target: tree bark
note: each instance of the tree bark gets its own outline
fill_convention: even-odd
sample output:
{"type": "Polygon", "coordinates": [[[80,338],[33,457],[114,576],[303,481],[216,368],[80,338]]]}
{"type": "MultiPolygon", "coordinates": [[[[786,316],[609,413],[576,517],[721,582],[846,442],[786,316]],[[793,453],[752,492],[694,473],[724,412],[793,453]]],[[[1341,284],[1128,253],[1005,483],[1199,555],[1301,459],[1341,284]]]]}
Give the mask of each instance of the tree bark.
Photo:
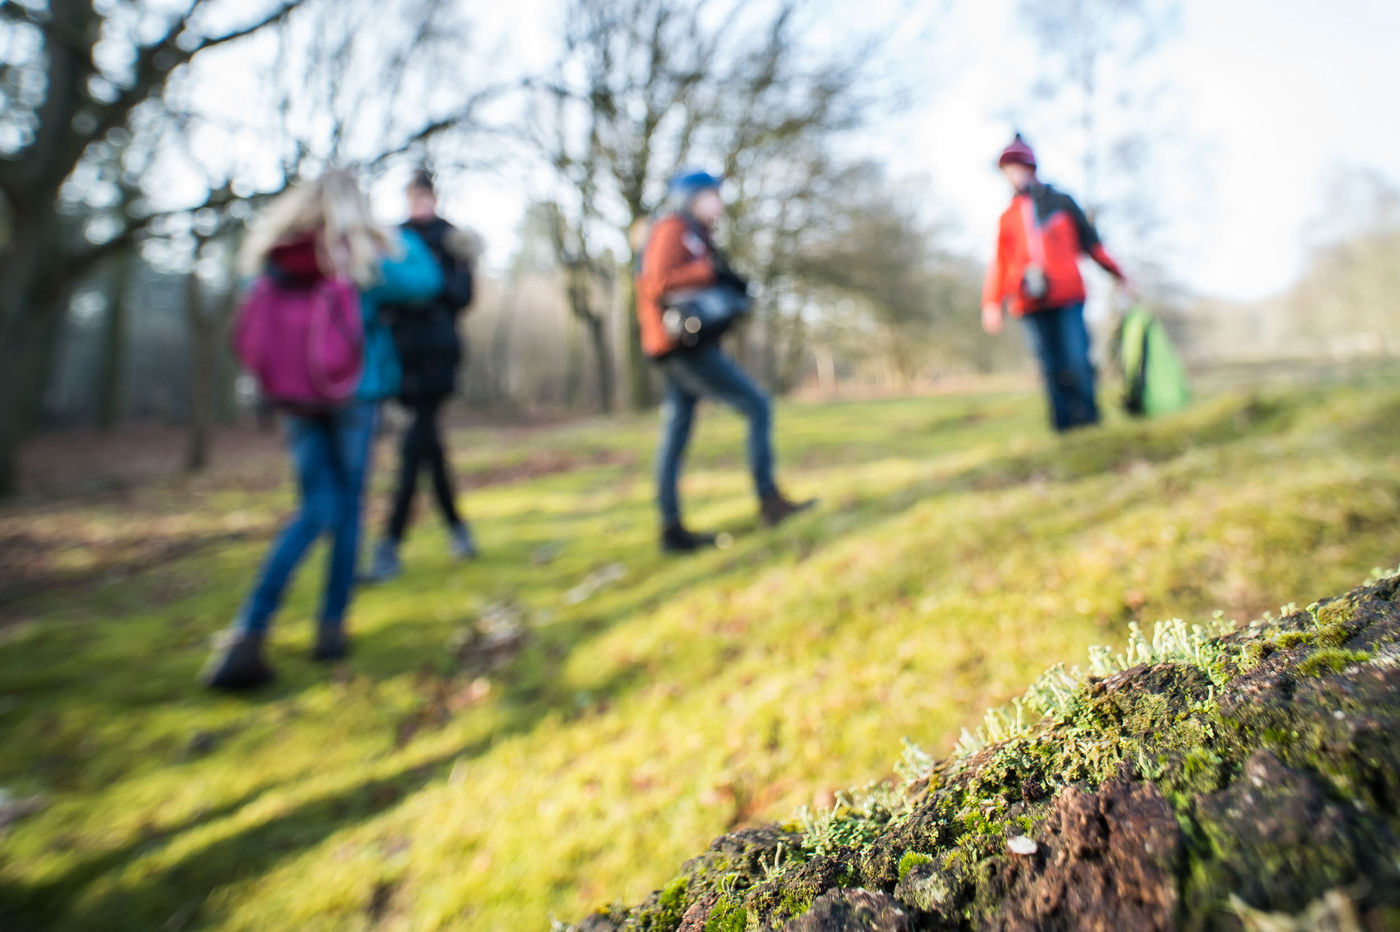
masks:
{"type": "Polygon", "coordinates": [[[98,428],[105,433],[113,430],[122,414],[122,403],[124,391],[129,307],[128,296],[135,258],[129,255],[120,255],[112,262],[111,275],[108,291],[108,301],[99,374],[96,385],[98,394],[96,402],[98,428]]]}
{"type": "MultiPolygon", "coordinates": [[[[629,273],[627,283],[625,308],[626,326],[626,368],[629,408],[642,412],[657,403],[651,380],[651,367],[642,347],[640,323],[637,312],[637,297],[635,281],[629,273]]],[[[629,268],[635,267],[635,263],[629,263],[629,268]]]]}
{"type": "Polygon", "coordinates": [[[603,413],[611,413],[614,409],[613,401],[615,386],[613,355],[606,324],[606,320],[602,315],[592,314],[585,320],[586,328],[596,356],[597,387],[599,408],[603,413]]]}
{"type": "Polygon", "coordinates": [[[13,492],[17,486],[19,447],[42,403],[46,353],[50,351],[60,315],[56,304],[63,295],[60,270],[62,238],[58,218],[41,206],[35,210],[16,204],[12,220],[12,243],[0,253],[0,398],[5,400],[0,406],[0,496],[13,492]]]}
{"type": "Polygon", "coordinates": [[[508,302],[504,302],[492,333],[492,349],[488,383],[488,395],[492,404],[512,404],[509,380],[509,363],[512,325],[519,296],[513,294],[508,302]]]}
{"type": "Polygon", "coordinates": [[[185,469],[189,473],[201,472],[208,467],[210,431],[214,413],[215,355],[217,347],[215,338],[216,324],[204,311],[203,289],[196,269],[191,269],[186,278],[186,316],[190,345],[189,401],[185,469]]]}
{"type": "Polygon", "coordinates": [[[578,408],[582,389],[584,365],[582,342],[580,338],[580,328],[577,318],[571,313],[566,313],[563,317],[565,365],[564,383],[563,387],[565,408],[572,411],[578,408]]]}

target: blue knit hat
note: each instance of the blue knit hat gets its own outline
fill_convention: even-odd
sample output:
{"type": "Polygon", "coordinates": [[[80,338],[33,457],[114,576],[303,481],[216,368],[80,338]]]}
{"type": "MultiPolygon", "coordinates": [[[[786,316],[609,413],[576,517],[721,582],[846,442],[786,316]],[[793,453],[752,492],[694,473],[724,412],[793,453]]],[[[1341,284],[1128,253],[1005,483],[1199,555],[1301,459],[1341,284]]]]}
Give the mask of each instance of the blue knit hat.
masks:
{"type": "Polygon", "coordinates": [[[668,198],[673,201],[688,202],[701,192],[708,189],[719,189],[723,180],[703,170],[685,169],[672,176],[668,183],[668,198]]]}

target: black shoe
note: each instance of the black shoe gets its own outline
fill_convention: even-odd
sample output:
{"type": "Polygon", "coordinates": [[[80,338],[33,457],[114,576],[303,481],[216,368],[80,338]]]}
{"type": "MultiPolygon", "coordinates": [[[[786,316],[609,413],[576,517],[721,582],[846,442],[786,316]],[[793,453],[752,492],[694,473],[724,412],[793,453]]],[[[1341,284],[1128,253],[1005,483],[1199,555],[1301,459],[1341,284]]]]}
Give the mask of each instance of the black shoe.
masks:
{"type": "Polygon", "coordinates": [[[666,525],[663,531],[661,541],[662,552],[674,554],[694,552],[715,545],[717,539],[715,535],[694,533],[686,529],[679,523],[666,525]]]}
{"type": "Polygon", "coordinates": [[[312,653],[313,660],[320,662],[330,662],[343,659],[349,655],[349,640],[343,628],[338,627],[320,626],[318,630],[316,643],[312,653]]]}
{"type": "Polygon", "coordinates": [[[266,662],[262,653],[263,635],[237,631],[228,631],[223,634],[200,677],[201,682],[210,689],[237,691],[253,689],[271,682],[275,677],[274,672],[266,662]]]}
{"type": "Polygon", "coordinates": [[[814,507],[817,503],[816,498],[798,502],[791,500],[780,493],[761,499],[760,508],[760,515],[764,523],[771,527],[779,524],[792,516],[814,507]]]}

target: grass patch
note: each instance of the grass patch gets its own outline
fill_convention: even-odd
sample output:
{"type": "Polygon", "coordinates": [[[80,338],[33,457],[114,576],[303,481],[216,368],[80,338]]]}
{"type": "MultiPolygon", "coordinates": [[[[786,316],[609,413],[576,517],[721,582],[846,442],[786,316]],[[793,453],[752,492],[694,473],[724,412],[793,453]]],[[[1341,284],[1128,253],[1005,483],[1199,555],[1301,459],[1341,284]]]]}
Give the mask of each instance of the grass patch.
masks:
{"type": "MultiPolygon", "coordinates": [[[[849,825],[820,816],[839,806],[836,790],[884,778],[906,735],[943,757],[966,731],[1014,728],[1013,719],[981,720],[980,710],[1011,700],[1049,663],[1122,638],[1126,623],[1170,616],[1252,618],[1278,602],[1344,589],[1364,566],[1400,563],[1400,461],[1393,440],[1399,391],[1393,381],[1219,396],[1160,423],[1117,422],[1060,440],[1045,431],[1041,400],[1025,393],[779,406],[779,470],[795,495],[820,494],[821,509],[773,532],[759,529],[742,463],[742,425],[723,411],[705,411],[684,488],[691,524],[734,534],[733,547],[682,560],[660,557],[647,468],[656,426],[649,417],[542,431],[461,430],[451,438],[458,466],[478,483],[462,495],[485,554],[477,564],[452,563],[441,529],[424,516],[405,545],[406,577],[357,599],[352,622],[357,651],[343,669],[329,672],[307,660],[322,565],[309,560],[273,630],[271,652],[280,683],[252,700],[206,695],[192,685],[211,635],[232,617],[289,497],[286,490],[219,482],[157,484],[114,500],[76,500],[0,513],[0,538],[45,541],[45,571],[77,568],[70,581],[8,602],[0,645],[0,787],[46,804],[0,839],[0,921],[56,929],[413,927],[427,929],[534,929],[608,901],[637,902],[719,833],[809,809],[816,845],[845,843],[849,825]],[[110,542],[143,540],[143,526],[165,542],[156,560],[110,542]],[[510,650],[492,653],[492,631],[523,631],[510,650]]],[[[710,917],[716,928],[743,927],[742,897],[710,917]]],[[[383,448],[375,502],[387,495],[383,448]]]]}

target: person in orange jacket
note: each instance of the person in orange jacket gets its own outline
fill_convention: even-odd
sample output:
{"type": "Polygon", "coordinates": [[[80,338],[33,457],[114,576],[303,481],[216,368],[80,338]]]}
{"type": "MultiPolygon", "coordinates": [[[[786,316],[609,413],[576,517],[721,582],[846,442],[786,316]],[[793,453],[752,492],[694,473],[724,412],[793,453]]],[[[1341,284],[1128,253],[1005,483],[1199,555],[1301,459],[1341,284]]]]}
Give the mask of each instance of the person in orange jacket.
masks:
{"type": "Polygon", "coordinates": [[[720,285],[747,292],[748,282],[734,272],[712,238],[713,228],[725,212],[719,179],[703,171],[684,171],[673,177],[669,183],[667,212],[652,225],[642,252],[636,280],[637,306],[643,349],[665,375],[661,438],[655,461],[658,506],[662,517],[661,547],[668,553],[691,552],[714,543],[715,536],[690,532],[681,521],[678,491],[679,473],[691,432],[696,405],[701,398],[712,398],[732,407],[748,420],[748,458],[763,521],[772,526],[815,503],[788,500],[775,483],[771,431],[771,403],[765,394],[730,356],[721,351],[717,337],[703,335],[692,345],[683,345],[667,328],[664,320],[668,295],[720,285]]]}
{"type": "Polygon", "coordinates": [[[1000,155],[999,167],[1014,191],[1012,203],[1001,216],[995,257],[985,282],[982,316],[984,328],[993,335],[1001,331],[1006,310],[1022,320],[1030,345],[1037,356],[1049,399],[1052,424],[1060,432],[1099,423],[1100,417],[1095,395],[1095,370],[1090,358],[1090,339],[1084,319],[1085,287],[1077,262],[1083,252],[1126,286],[1126,276],[1101,244],[1097,231],[1073,198],[1038,179],[1035,154],[1019,133],[1000,155]]]}

